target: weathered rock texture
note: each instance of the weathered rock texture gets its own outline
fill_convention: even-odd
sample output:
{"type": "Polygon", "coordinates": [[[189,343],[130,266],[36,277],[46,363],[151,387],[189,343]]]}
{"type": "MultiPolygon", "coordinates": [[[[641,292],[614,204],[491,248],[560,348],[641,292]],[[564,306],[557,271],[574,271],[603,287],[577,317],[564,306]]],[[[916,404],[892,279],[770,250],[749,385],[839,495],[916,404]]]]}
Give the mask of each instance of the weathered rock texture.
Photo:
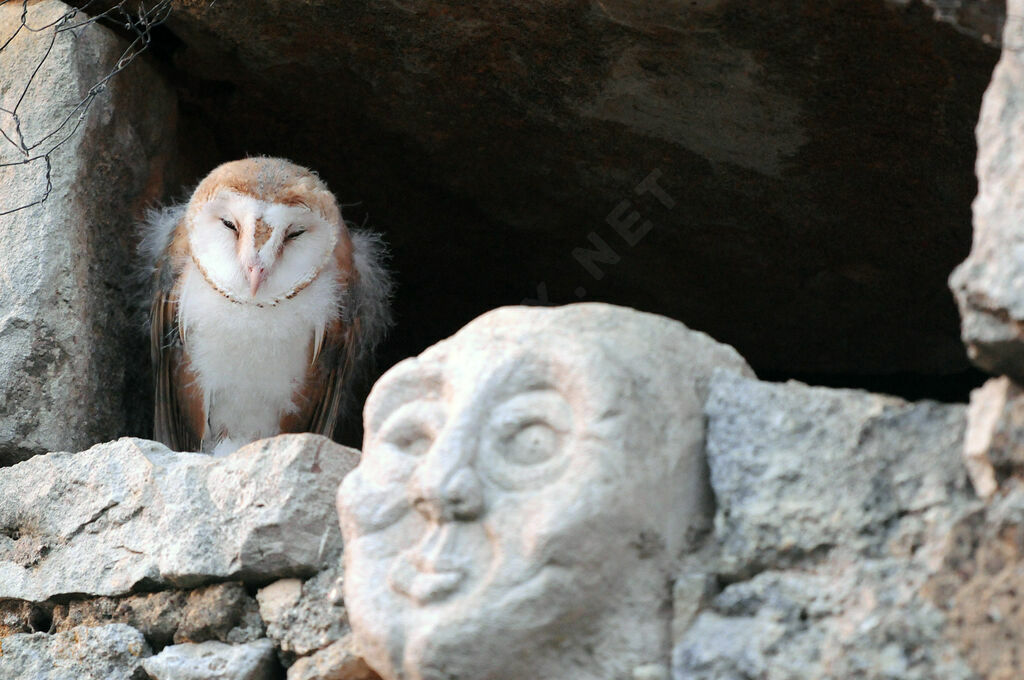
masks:
{"type": "Polygon", "coordinates": [[[735,351],[670,320],[604,304],[555,309],[506,308],[485,315],[457,335],[394,368],[378,383],[367,406],[366,457],[313,435],[289,435],[253,444],[224,459],[172,452],[155,443],[125,438],[81,453],[42,455],[1,471],[0,483],[0,677],[76,680],[83,677],[251,680],[373,680],[396,676],[389,661],[466,676],[606,678],[607,671],[637,680],[831,679],[1010,680],[1019,676],[1024,640],[1019,594],[1024,588],[1024,489],[1019,478],[1020,389],[1006,379],[991,381],[968,408],[841,390],[757,381],[735,351]],[[993,489],[986,505],[972,491],[962,453],[990,468],[993,489]],[[338,499],[349,543],[343,547],[332,517],[332,495],[344,476],[338,499]],[[343,576],[336,560],[344,550],[349,570],[343,576]],[[715,493],[714,515],[703,492],[715,493]],[[529,672],[546,657],[543,672],[529,672]]]}
{"type": "Polygon", "coordinates": [[[955,525],[947,538],[941,568],[928,582],[925,593],[946,618],[945,637],[970,664],[980,677],[989,680],[1012,680],[1020,676],[1021,660],[1024,656],[1024,610],[1021,606],[1021,594],[1024,590],[1024,489],[1018,479],[1004,483],[1000,495],[988,506],[966,515],[955,525]]]}
{"type": "MultiPolygon", "coordinates": [[[[131,372],[139,335],[128,311],[131,292],[132,218],[140,207],[163,193],[162,175],[173,135],[176,106],[172,93],[155,72],[140,61],[114,79],[92,102],[77,131],[51,155],[51,192],[44,203],[0,217],[0,467],[48,450],[80,450],[123,433],[137,400],[125,387],[139,377],[131,372]]],[[[78,103],[113,67],[127,45],[98,23],[62,32],[20,30],[23,2],[0,5],[0,43],[4,45],[0,86],[0,131],[17,143],[35,147],[32,156],[46,150],[78,124],[78,103]]],[[[0,167],[0,213],[42,199],[47,185],[45,162],[40,160],[28,165],[0,167]]],[[[29,3],[27,24],[36,30],[60,17],[71,8],[54,0],[29,3]]],[[[16,148],[0,136],[0,165],[24,160],[16,148]]]]}
{"type": "Polygon", "coordinates": [[[997,490],[999,484],[1011,476],[1020,476],[1024,469],[1024,391],[1006,376],[989,380],[981,387],[971,392],[967,431],[964,449],[965,461],[976,491],[982,498],[990,498],[997,490]]]}
{"type": "Polygon", "coordinates": [[[508,306],[482,315],[452,337],[393,367],[374,387],[363,413],[367,430],[362,461],[338,489],[338,508],[345,540],[345,600],[355,637],[369,664],[385,678],[429,677],[506,679],[563,677],[585,680],[632,677],[634,669],[659,662],[668,644],[670,590],[666,578],[709,526],[703,408],[712,369],[751,373],[733,349],[667,318],[599,303],[549,309],[508,306]]]}
{"type": "Polygon", "coordinates": [[[59,453],[37,456],[0,473],[0,678],[35,680],[150,678],[158,680],[280,680],[286,674],[282,666],[301,662],[291,675],[306,680],[369,680],[374,677],[351,643],[341,591],[341,541],[333,502],[341,478],[356,465],[358,453],[315,435],[284,435],[249,445],[225,458],[170,451],[156,442],[124,438],[77,454],[59,453]]]}
{"type": "MultiPolygon", "coordinates": [[[[111,623],[124,623],[141,631],[153,648],[160,649],[172,643],[204,642],[210,640],[233,643],[251,642],[263,636],[264,626],[255,601],[238,582],[205,586],[190,591],[174,590],[128,596],[120,598],[100,597],[55,605],[49,615],[53,631],[61,632],[79,626],[96,626],[111,623]]],[[[30,625],[32,620],[30,615],[24,619],[30,625]]]]}
{"type": "Polygon", "coordinates": [[[359,652],[353,637],[349,634],[326,648],[310,656],[301,658],[288,669],[287,680],[379,680],[379,676],[366,664],[359,652]]]}
{"type": "Polygon", "coordinates": [[[965,424],[965,407],[925,402],[910,404],[899,399],[855,391],[809,388],[796,382],[776,385],[724,374],[716,375],[707,405],[708,425],[707,453],[716,500],[715,536],[720,548],[721,568],[733,579],[819,557],[836,548],[871,555],[883,554],[896,534],[912,525],[934,526],[939,518],[956,512],[955,502],[966,500],[968,488],[960,454],[965,424]],[[952,497],[950,487],[959,490],[952,497]]]}
{"type": "Polygon", "coordinates": [[[708,457],[718,505],[713,539],[707,553],[692,561],[686,581],[695,593],[677,593],[676,598],[704,609],[677,628],[682,634],[674,653],[674,680],[741,678],[945,678],[977,678],[979,669],[955,641],[956,619],[934,603],[932,580],[956,565],[958,526],[978,508],[960,459],[966,409],[961,406],[908,402],[855,391],[812,388],[797,383],[767,384],[720,372],[713,378],[708,405],[708,457]],[[699,576],[700,570],[725,587],[716,595],[699,576]]]}
{"type": "Polygon", "coordinates": [[[304,582],[297,579],[287,579],[275,582],[260,590],[257,595],[260,616],[267,624],[267,636],[273,640],[285,659],[291,661],[298,656],[305,656],[324,648],[341,639],[350,631],[343,602],[340,555],[337,555],[336,564],[304,582]]]}
{"type": "Polygon", "coordinates": [[[945,636],[980,675],[988,680],[1010,680],[1019,676],[1024,650],[1024,610],[1021,606],[1021,594],[1024,590],[1024,420],[1024,391],[1006,376],[989,380],[983,387],[972,392],[964,450],[965,462],[978,495],[987,500],[985,505],[963,515],[947,536],[940,569],[930,579],[925,593],[946,618],[945,636]]]}
{"type": "Polygon", "coordinates": [[[0,678],[15,680],[81,680],[85,679],[120,680],[139,680],[141,661],[151,653],[140,632],[122,623],[98,627],[81,627],[53,635],[43,633],[21,634],[0,638],[0,678]]]}
{"type": "Polygon", "coordinates": [[[212,641],[195,644],[184,644],[167,647],[157,655],[142,661],[142,667],[155,680],[277,680],[278,676],[273,644],[265,638],[248,644],[232,645],[212,641]]]}
{"type": "Polygon", "coordinates": [[[979,180],[978,193],[974,203],[974,238],[971,253],[949,279],[960,308],[963,339],[974,362],[991,373],[1011,376],[1019,381],[1024,380],[1024,295],[1020,292],[1024,277],[1024,235],[1020,228],[1020,205],[1024,195],[1024,109],[1024,1],[1009,0],[1002,55],[986,91],[977,128],[978,154],[976,167],[979,180]]]}
{"type": "Polygon", "coordinates": [[[138,588],[192,587],[214,580],[238,578],[258,584],[289,576],[309,576],[328,566],[340,550],[340,536],[331,500],[343,476],[356,465],[358,454],[317,435],[285,435],[254,443],[225,458],[172,452],[157,443],[126,438],[76,454],[56,453],[28,460],[0,474],[0,597],[41,602],[60,595],[82,594],[111,596],[126,594],[138,588]]]}
{"type": "MultiPolygon", "coordinates": [[[[489,308],[532,298],[561,303],[593,298],[666,314],[736,347],[758,371],[835,373],[948,372],[967,367],[944,280],[970,247],[969,204],[975,193],[973,126],[998,50],[933,19],[934,7],[885,0],[651,3],[610,0],[599,2],[301,2],[179,0],[168,26],[180,42],[169,45],[171,66],[184,76],[179,93],[191,113],[182,141],[206,167],[253,150],[281,155],[318,169],[347,204],[350,218],[385,227],[399,275],[398,319],[388,360],[415,354],[489,308]]],[[[951,20],[968,27],[986,2],[936,3],[951,20]]]]}

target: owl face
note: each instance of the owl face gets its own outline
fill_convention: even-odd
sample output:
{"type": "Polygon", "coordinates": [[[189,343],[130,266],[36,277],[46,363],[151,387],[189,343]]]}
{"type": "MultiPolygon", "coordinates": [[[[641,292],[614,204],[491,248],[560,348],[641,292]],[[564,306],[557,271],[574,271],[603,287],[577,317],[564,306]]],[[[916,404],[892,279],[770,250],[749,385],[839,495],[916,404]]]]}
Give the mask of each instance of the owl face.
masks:
{"type": "Polygon", "coordinates": [[[193,258],[211,284],[223,294],[238,302],[263,303],[276,302],[293,295],[317,276],[330,260],[339,236],[340,226],[331,222],[301,203],[284,204],[244,195],[230,189],[221,189],[202,205],[194,206],[189,227],[189,242],[193,258]]]}

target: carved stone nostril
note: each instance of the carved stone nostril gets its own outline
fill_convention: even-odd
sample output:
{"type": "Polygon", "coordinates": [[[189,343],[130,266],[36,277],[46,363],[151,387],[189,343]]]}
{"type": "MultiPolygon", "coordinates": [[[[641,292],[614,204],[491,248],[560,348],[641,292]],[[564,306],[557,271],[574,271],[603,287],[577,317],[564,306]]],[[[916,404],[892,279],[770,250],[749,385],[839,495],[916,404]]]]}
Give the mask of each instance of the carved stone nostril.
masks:
{"type": "Polygon", "coordinates": [[[411,504],[416,511],[425,518],[430,519],[436,519],[439,515],[436,505],[432,503],[425,498],[421,497],[417,497],[413,499],[411,504]]]}
{"type": "Polygon", "coordinates": [[[476,475],[470,468],[465,468],[442,480],[432,483],[424,483],[420,480],[414,483],[410,502],[414,509],[426,519],[434,521],[466,521],[476,519],[481,513],[483,506],[482,488],[476,475]]]}
{"type": "Polygon", "coordinates": [[[466,520],[475,519],[481,512],[483,505],[482,491],[476,474],[470,468],[463,468],[450,478],[445,494],[447,502],[455,519],[466,520]]]}

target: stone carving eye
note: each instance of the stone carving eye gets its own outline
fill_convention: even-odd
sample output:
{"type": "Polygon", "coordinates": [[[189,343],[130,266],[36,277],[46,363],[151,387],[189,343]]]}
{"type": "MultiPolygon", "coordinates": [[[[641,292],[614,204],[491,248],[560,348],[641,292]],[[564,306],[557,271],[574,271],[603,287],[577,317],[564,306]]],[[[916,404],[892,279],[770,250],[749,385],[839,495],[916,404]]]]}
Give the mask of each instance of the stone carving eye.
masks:
{"type": "Polygon", "coordinates": [[[504,437],[501,443],[502,454],[509,462],[519,465],[535,465],[548,459],[557,449],[561,435],[545,422],[534,420],[523,423],[512,433],[504,437]]]}
{"type": "Polygon", "coordinates": [[[497,406],[490,414],[480,450],[481,471],[501,486],[512,489],[532,487],[543,484],[557,477],[565,468],[570,457],[566,450],[570,440],[573,422],[572,408],[560,393],[552,389],[534,389],[515,395],[497,406]]]}
{"type": "Polygon", "coordinates": [[[429,431],[426,423],[410,421],[399,424],[385,437],[385,441],[408,455],[419,456],[426,453],[433,441],[433,433],[429,431]]]}
{"type": "Polygon", "coordinates": [[[380,482],[388,483],[405,481],[420,462],[418,458],[426,454],[429,450],[445,422],[445,411],[440,403],[427,400],[405,403],[386,418],[373,439],[364,450],[362,466],[367,475],[380,482]]]}
{"type": "Polygon", "coordinates": [[[403,405],[387,418],[381,427],[378,436],[378,441],[383,445],[407,455],[418,456],[425,454],[433,443],[445,420],[443,408],[437,402],[427,401],[414,401],[403,405]]]}

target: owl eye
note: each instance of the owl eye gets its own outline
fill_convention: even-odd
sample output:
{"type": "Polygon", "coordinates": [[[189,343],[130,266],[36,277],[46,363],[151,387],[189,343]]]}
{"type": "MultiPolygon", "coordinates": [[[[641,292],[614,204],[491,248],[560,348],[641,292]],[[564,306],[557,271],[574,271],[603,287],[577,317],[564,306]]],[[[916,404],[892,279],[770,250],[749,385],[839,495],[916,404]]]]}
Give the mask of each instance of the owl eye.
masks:
{"type": "Polygon", "coordinates": [[[221,221],[225,227],[237,234],[237,228],[235,224],[231,221],[227,219],[221,218],[221,221]]]}
{"type": "Polygon", "coordinates": [[[285,240],[291,240],[296,238],[300,236],[307,231],[304,229],[298,229],[286,235],[285,240]]]}

